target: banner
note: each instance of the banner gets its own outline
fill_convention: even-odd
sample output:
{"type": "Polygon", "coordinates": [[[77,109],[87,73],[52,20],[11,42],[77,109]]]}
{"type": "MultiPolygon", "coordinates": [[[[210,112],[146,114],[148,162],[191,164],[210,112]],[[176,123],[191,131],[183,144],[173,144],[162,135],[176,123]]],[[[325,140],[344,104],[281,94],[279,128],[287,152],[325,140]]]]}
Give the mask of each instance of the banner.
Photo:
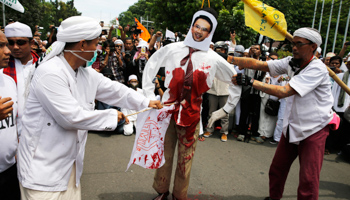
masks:
{"type": "Polygon", "coordinates": [[[135,18],[135,22],[137,23],[137,28],[141,30],[142,31],[140,35],[140,39],[141,37],[144,41],[148,42],[148,41],[151,37],[147,29],[135,18]]]}
{"type": "Polygon", "coordinates": [[[166,132],[174,109],[174,105],[166,106],[158,110],[154,109],[138,114],[137,118],[136,127],[136,135],[133,149],[129,163],[126,170],[127,171],[132,164],[136,164],[144,168],[151,169],[156,169],[161,167],[165,163],[164,152],[164,141],[166,132]]]}
{"type": "Polygon", "coordinates": [[[0,2],[13,9],[18,11],[22,13],[24,13],[24,8],[20,3],[18,0],[0,0],[0,2]]]}
{"type": "Polygon", "coordinates": [[[284,14],[274,8],[267,5],[262,2],[255,0],[243,0],[244,4],[245,20],[246,25],[252,28],[256,31],[263,35],[271,38],[277,41],[281,41],[285,40],[286,35],[287,31],[287,23],[285,19],[284,14]]]}

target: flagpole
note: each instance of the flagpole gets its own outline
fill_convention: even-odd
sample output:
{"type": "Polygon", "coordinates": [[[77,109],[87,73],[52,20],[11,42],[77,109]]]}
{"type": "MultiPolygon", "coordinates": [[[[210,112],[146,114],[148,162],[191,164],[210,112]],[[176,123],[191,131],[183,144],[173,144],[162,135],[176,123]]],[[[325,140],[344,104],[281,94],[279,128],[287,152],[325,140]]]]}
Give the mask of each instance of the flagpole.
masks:
{"type": "Polygon", "coordinates": [[[342,5],[342,0],[340,0],[339,10],[338,14],[336,27],[335,32],[334,39],[333,43],[332,52],[334,52],[336,43],[338,29],[340,18],[341,9],[342,5]]]}
{"type": "Polygon", "coordinates": [[[328,39],[330,27],[331,24],[332,14],[334,2],[334,0],[332,0],[332,3],[330,13],[328,25],[327,29],[327,33],[325,41],[323,53],[323,57],[325,57],[326,53],[328,39]]]}
{"type": "Polygon", "coordinates": [[[350,15],[350,6],[349,8],[349,12],[346,25],[346,29],[345,30],[343,44],[341,45],[345,44],[345,43],[347,40],[347,33],[349,25],[350,15]]]}
{"type": "Polygon", "coordinates": [[[321,12],[320,18],[319,27],[318,31],[321,32],[322,19],[323,15],[324,6],[325,0],[323,0],[321,12]]]}
{"type": "Polygon", "coordinates": [[[3,4],[2,8],[3,6],[2,11],[3,9],[3,26],[4,28],[6,24],[5,15],[5,5],[3,2],[2,6],[3,4]]]}
{"type": "Polygon", "coordinates": [[[314,28],[315,19],[317,11],[317,8],[318,0],[316,0],[314,12],[314,15],[312,24],[312,28],[314,28]]]}

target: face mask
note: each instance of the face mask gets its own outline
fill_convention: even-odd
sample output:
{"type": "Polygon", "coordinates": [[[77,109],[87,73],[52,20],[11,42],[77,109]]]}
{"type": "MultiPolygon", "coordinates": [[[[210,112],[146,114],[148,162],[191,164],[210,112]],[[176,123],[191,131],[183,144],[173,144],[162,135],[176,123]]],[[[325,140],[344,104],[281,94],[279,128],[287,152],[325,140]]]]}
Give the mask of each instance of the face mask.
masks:
{"type": "Polygon", "coordinates": [[[93,50],[86,51],[72,50],[64,50],[64,52],[68,52],[72,53],[72,54],[80,59],[85,61],[87,62],[85,67],[89,67],[90,66],[96,61],[97,55],[97,50],[93,51],[93,50]],[[73,52],[94,52],[94,56],[90,59],[92,60],[88,60],[80,56],[73,52]]]}

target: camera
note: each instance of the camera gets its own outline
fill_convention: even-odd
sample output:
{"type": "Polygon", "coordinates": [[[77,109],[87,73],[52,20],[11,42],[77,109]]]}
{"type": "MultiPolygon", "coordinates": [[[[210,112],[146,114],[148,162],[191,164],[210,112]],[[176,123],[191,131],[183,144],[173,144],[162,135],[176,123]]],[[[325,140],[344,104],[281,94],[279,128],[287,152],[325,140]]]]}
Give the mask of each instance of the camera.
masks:
{"type": "Polygon", "coordinates": [[[131,54],[130,51],[126,50],[128,51],[125,51],[125,58],[127,59],[131,58],[131,54]]]}

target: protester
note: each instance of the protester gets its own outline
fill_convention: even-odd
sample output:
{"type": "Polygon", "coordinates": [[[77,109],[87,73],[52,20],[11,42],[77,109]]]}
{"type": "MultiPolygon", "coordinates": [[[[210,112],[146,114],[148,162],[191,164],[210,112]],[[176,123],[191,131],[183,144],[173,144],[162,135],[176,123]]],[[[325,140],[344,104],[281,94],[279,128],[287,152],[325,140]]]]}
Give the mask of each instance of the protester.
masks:
{"type": "Polygon", "coordinates": [[[59,199],[66,200],[81,199],[80,178],[82,174],[84,154],[87,137],[87,130],[102,130],[113,131],[124,115],[113,109],[103,110],[94,110],[94,99],[113,105],[118,105],[129,109],[140,110],[147,107],[160,108],[160,101],[151,101],[131,89],[116,81],[112,81],[89,67],[93,62],[96,55],[96,49],[101,31],[101,26],[92,18],[80,16],[76,16],[65,19],[58,28],[57,41],[52,45],[51,49],[37,69],[31,83],[30,93],[27,101],[25,114],[23,118],[23,131],[18,150],[18,177],[20,182],[21,200],[34,199],[59,199]]]}
{"type": "Polygon", "coordinates": [[[324,64],[327,66],[329,66],[330,63],[329,62],[331,57],[336,56],[333,52],[328,52],[330,53],[327,53],[325,58],[324,59],[324,64]]]}
{"type": "Polygon", "coordinates": [[[314,57],[315,50],[322,44],[322,38],[320,34],[316,29],[308,28],[300,28],[294,32],[292,46],[293,44],[293,57],[289,57],[279,60],[272,60],[267,62],[257,61],[253,59],[245,58],[234,58],[233,63],[237,65],[241,68],[248,68],[267,71],[273,76],[286,73],[292,77],[288,85],[282,86],[268,85],[242,74],[233,76],[232,80],[235,84],[242,85],[250,85],[257,89],[280,98],[287,98],[283,130],[283,135],[278,146],[269,171],[269,180],[270,196],[265,199],[281,199],[289,170],[294,160],[299,156],[300,168],[299,176],[298,199],[318,199],[319,191],[319,181],[326,139],[329,133],[329,124],[333,118],[334,114],[332,110],[333,100],[331,95],[329,77],[326,66],[319,60],[314,57]]]}
{"type": "MultiPolygon", "coordinates": [[[[5,74],[0,70],[0,91],[1,95],[0,100],[0,118],[2,126],[0,130],[0,199],[20,200],[20,194],[19,183],[17,178],[17,174],[16,159],[15,157],[18,144],[17,128],[17,124],[16,119],[18,109],[16,84],[14,80],[9,76],[5,74]]],[[[8,65],[11,53],[8,47],[8,42],[4,33],[0,31],[0,69],[6,68],[8,65]]]]}
{"type": "MultiPolygon", "coordinates": [[[[133,134],[136,127],[137,115],[133,115],[128,117],[128,123],[124,125],[124,135],[128,136],[133,134]]],[[[142,95],[143,95],[143,90],[139,88],[138,87],[139,81],[138,83],[137,76],[135,75],[130,75],[127,82],[128,86],[136,91],[142,95]]],[[[127,115],[132,114],[138,112],[135,110],[131,110],[124,108],[122,108],[121,111],[124,115],[127,115]]]]}
{"type": "Polygon", "coordinates": [[[165,66],[166,75],[165,80],[165,87],[167,88],[161,101],[165,104],[175,103],[175,108],[164,141],[164,146],[165,164],[156,171],[153,187],[160,194],[154,199],[158,200],[167,199],[169,192],[175,148],[178,142],[178,151],[177,168],[175,174],[174,187],[172,193],[174,199],[187,199],[187,192],[189,185],[191,167],[199,133],[202,129],[200,121],[202,94],[211,88],[214,77],[222,81],[230,84],[229,89],[229,97],[225,106],[217,111],[213,112],[208,124],[208,128],[212,126],[213,122],[224,117],[233,110],[239,98],[241,88],[230,83],[230,78],[235,72],[232,66],[224,59],[213,51],[208,49],[217,24],[216,20],[217,16],[216,12],[210,8],[206,8],[194,14],[191,27],[184,42],[178,42],[167,45],[154,53],[147,63],[143,76],[143,90],[147,97],[154,97],[154,85],[151,81],[153,77],[157,74],[159,68],[165,66]]]}
{"type": "Polygon", "coordinates": [[[30,82],[32,77],[35,70],[36,62],[38,61],[39,57],[35,52],[31,50],[31,46],[34,42],[32,33],[30,27],[27,25],[19,22],[15,22],[5,27],[5,34],[7,38],[8,42],[8,46],[11,51],[11,55],[9,65],[10,66],[4,69],[4,73],[12,77],[15,81],[17,85],[18,112],[17,122],[18,134],[21,135],[22,127],[22,117],[24,113],[25,109],[25,104],[29,91],[30,82]]]}
{"type": "MultiPolygon", "coordinates": [[[[245,141],[243,140],[249,141],[249,139],[253,139],[259,143],[263,142],[259,136],[260,136],[259,132],[258,134],[260,110],[261,98],[259,94],[259,91],[254,88],[250,86],[242,86],[241,107],[241,111],[240,120],[238,128],[239,135],[237,138],[238,141],[245,141]]],[[[245,74],[250,77],[261,81],[265,76],[265,72],[259,70],[251,69],[245,69],[245,74]]],[[[254,59],[259,60],[261,53],[261,45],[255,44],[250,47],[251,55],[254,59]]]]}

